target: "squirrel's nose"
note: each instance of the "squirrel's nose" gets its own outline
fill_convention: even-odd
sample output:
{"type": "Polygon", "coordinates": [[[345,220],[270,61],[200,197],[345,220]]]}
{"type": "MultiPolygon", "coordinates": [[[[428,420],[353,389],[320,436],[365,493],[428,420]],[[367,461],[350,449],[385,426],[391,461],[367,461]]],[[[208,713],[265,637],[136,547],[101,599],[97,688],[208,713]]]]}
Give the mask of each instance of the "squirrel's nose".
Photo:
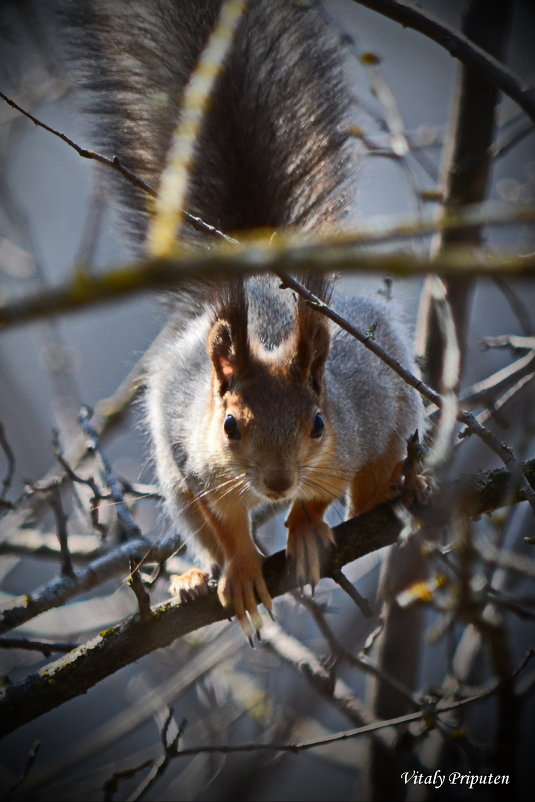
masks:
{"type": "Polygon", "coordinates": [[[294,477],[293,472],[282,468],[267,468],[264,472],[263,478],[266,488],[274,493],[282,494],[288,491],[294,484],[294,477]]]}

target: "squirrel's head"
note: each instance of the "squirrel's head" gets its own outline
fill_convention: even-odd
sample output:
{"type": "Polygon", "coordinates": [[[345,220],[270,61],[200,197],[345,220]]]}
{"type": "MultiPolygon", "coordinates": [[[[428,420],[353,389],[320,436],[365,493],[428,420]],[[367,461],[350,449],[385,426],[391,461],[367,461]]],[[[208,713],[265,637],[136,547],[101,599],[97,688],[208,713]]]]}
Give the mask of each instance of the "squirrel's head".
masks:
{"type": "Polygon", "coordinates": [[[294,330],[275,351],[268,351],[247,336],[246,310],[219,317],[213,323],[208,340],[208,352],[212,365],[212,378],[215,430],[212,434],[220,441],[215,444],[217,452],[222,448],[225,462],[235,475],[244,475],[244,485],[264,499],[279,501],[294,497],[298,491],[301,498],[317,493],[320,482],[314,471],[332,440],[325,409],[324,370],[329,350],[330,338],[327,320],[300,301],[297,306],[294,330]]]}

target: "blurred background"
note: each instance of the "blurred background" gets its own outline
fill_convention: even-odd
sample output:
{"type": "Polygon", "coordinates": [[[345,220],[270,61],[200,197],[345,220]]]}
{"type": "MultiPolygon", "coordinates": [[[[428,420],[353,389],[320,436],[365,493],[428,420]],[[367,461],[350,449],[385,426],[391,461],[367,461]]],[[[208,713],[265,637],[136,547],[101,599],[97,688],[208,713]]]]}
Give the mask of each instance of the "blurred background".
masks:
{"type": "MultiPolygon", "coordinates": [[[[208,627],[120,671],[81,696],[18,730],[0,744],[0,787],[9,788],[24,769],[33,743],[38,739],[42,746],[21,799],[103,799],[102,785],[116,772],[159,756],[161,730],[170,704],[177,722],[188,719],[183,745],[307,739],[350,727],[347,716],[266,643],[251,650],[233,622],[208,627]]],[[[354,90],[354,120],[361,132],[362,150],[353,216],[356,224],[431,214],[442,165],[458,65],[441,46],[349,0],[325,3],[337,26],[350,33],[354,44],[347,47],[347,67],[354,90]],[[391,89],[412,147],[405,158],[393,157],[381,103],[371,88],[378,79],[391,89]],[[381,61],[373,70],[358,60],[365,53],[374,53],[381,61]]],[[[54,463],[53,429],[64,447],[77,435],[80,404],[96,407],[115,392],[159,332],[164,315],[161,299],[148,294],[48,320],[11,328],[0,335],[0,422],[16,464],[7,497],[14,503],[28,482],[37,482],[54,463]]],[[[134,258],[117,206],[107,190],[102,170],[0,100],[0,293],[8,299],[66,279],[78,263],[99,271],[134,258]]],[[[363,777],[366,741],[351,740],[296,755],[270,754],[206,755],[174,761],[146,799],[194,799],[315,800],[368,798],[363,777]]],[[[38,118],[84,147],[91,147],[90,129],[59,58],[52,3],[5,0],[0,5],[0,90],[38,118]]],[[[510,351],[480,348],[481,339],[505,334],[534,335],[535,294],[533,280],[489,280],[478,280],[471,314],[462,390],[511,363],[510,351]]],[[[137,609],[134,596],[121,577],[25,624],[16,634],[30,638],[82,642],[137,609]]],[[[514,143],[494,162],[489,198],[508,204],[535,202],[535,136],[512,101],[501,98],[497,144],[514,143]]],[[[133,484],[152,484],[140,403],[134,403],[103,443],[117,475],[133,484]]],[[[348,597],[329,580],[322,580],[315,597],[345,648],[357,652],[377,625],[377,615],[365,620],[348,597]]],[[[527,384],[490,424],[521,457],[533,455],[535,400],[533,385],[527,384]]],[[[2,601],[40,586],[58,573],[54,561],[7,551],[0,553],[2,601]]],[[[505,63],[521,78],[533,81],[535,14],[530,3],[516,0],[505,63]]],[[[327,667],[331,656],[327,641],[305,606],[288,595],[275,602],[277,620],[327,667]]],[[[418,682],[420,689],[442,681],[453,648],[446,638],[426,645],[418,682]]],[[[469,437],[447,466],[452,475],[498,465],[496,456],[469,437]]],[[[373,604],[381,560],[380,552],[346,567],[346,575],[373,604]]],[[[39,652],[0,650],[2,669],[14,682],[47,662],[39,652]]],[[[415,328],[421,281],[395,279],[392,292],[415,328]]],[[[526,504],[508,511],[504,540],[511,543],[535,530],[526,504]]],[[[164,526],[154,499],[135,503],[136,520],[144,533],[156,539],[164,526]]],[[[418,5],[459,29],[463,4],[460,0],[426,0],[418,5]]],[[[342,661],[336,667],[337,676],[358,700],[367,696],[365,675],[342,661]]],[[[534,636],[531,620],[518,619],[510,631],[514,665],[534,636]]],[[[486,232],[489,245],[533,245],[533,234],[520,227],[513,234],[497,229],[486,232]]],[[[263,547],[270,553],[284,546],[283,514],[261,529],[263,547]]],[[[386,291],[382,276],[344,278],[342,286],[347,293],[386,291]]],[[[527,795],[535,779],[528,729],[518,756],[524,767],[521,793],[527,795]]],[[[69,511],[69,532],[93,536],[85,512],[74,505],[69,511]]],[[[123,781],[116,798],[129,798],[143,775],[123,781]]],[[[160,580],[150,592],[153,603],[167,597],[166,583],[160,580]]],[[[54,531],[50,511],[33,523],[44,531],[54,531]]],[[[9,469],[5,450],[0,452],[0,478],[9,469]]],[[[403,243],[402,249],[428,248],[429,242],[403,243]]],[[[342,509],[332,510],[333,522],[341,521],[342,509]]],[[[432,609],[427,624],[436,623],[432,609]]]]}

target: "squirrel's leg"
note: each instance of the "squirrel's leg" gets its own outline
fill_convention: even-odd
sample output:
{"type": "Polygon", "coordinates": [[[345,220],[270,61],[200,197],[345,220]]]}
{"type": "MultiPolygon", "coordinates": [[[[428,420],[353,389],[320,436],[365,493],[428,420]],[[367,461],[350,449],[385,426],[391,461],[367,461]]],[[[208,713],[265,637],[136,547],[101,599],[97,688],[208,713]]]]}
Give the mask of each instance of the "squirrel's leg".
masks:
{"type": "Polygon", "coordinates": [[[352,481],[350,489],[350,517],[362,514],[374,508],[384,502],[399,496],[401,491],[403,468],[403,464],[406,448],[405,442],[393,436],[386,451],[375,460],[369,462],[357,472],[352,481]]]}
{"type": "MultiPolygon", "coordinates": [[[[350,487],[350,517],[369,511],[382,503],[399,497],[403,504],[410,507],[415,498],[420,504],[427,504],[436,486],[432,477],[420,473],[422,463],[418,461],[418,455],[407,457],[407,444],[397,437],[393,437],[385,453],[376,460],[368,463],[355,475],[350,487]]],[[[417,438],[416,445],[420,445],[417,438]]]]}
{"type": "MultiPolygon", "coordinates": [[[[195,539],[208,559],[204,558],[200,561],[208,566],[211,561],[213,568],[213,572],[218,571],[223,562],[223,556],[219,544],[206,521],[198,502],[198,499],[193,492],[175,488],[173,495],[173,501],[179,516],[185,520],[190,531],[195,533],[195,539]]],[[[207,593],[210,574],[198,568],[193,568],[182,574],[171,574],[170,579],[170,592],[184,602],[191,601],[207,593]]]]}
{"type": "Polygon", "coordinates": [[[218,586],[218,596],[224,608],[234,612],[245,635],[251,643],[253,633],[250,626],[249,618],[258,634],[262,624],[262,619],[258,609],[258,602],[262,603],[270,615],[272,615],[272,600],[264,580],[262,569],[262,558],[252,539],[248,512],[244,507],[240,496],[234,504],[232,497],[227,495],[224,500],[224,509],[219,511],[204,501],[200,502],[203,515],[211,530],[215,536],[224,558],[222,574],[218,586]]]}
{"type": "Polygon", "coordinates": [[[313,591],[320,578],[322,554],[335,542],[332,530],[323,519],[326,511],[332,501],[320,500],[316,501],[297,501],[293,504],[285,524],[289,528],[286,551],[288,558],[293,561],[297,578],[301,585],[310,583],[313,591]]]}
{"type": "MultiPolygon", "coordinates": [[[[214,565],[221,568],[221,575],[218,586],[218,594],[221,604],[230,612],[234,612],[246,637],[250,640],[253,634],[247,615],[257,631],[263,622],[257,607],[259,600],[271,615],[272,601],[262,573],[262,558],[251,538],[249,516],[241,503],[232,504],[232,500],[227,494],[221,511],[202,498],[184,494],[189,503],[187,511],[183,513],[195,534],[196,539],[209,554],[214,565]]],[[[184,574],[171,576],[171,591],[185,601],[206,594],[209,574],[195,568],[184,574]]]]}

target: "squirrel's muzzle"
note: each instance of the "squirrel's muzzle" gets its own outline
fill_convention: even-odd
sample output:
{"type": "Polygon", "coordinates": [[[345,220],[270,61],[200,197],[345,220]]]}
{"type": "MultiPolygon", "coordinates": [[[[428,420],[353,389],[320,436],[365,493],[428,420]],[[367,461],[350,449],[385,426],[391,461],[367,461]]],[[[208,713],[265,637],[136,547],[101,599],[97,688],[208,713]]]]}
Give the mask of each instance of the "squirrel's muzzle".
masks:
{"type": "Polygon", "coordinates": [[[262,477],[266,490],[266,494],[271,498],[284,496],[293,488],[296,479],[294,471],[284,468],[268,468],[264,470],[262,477]]]}

